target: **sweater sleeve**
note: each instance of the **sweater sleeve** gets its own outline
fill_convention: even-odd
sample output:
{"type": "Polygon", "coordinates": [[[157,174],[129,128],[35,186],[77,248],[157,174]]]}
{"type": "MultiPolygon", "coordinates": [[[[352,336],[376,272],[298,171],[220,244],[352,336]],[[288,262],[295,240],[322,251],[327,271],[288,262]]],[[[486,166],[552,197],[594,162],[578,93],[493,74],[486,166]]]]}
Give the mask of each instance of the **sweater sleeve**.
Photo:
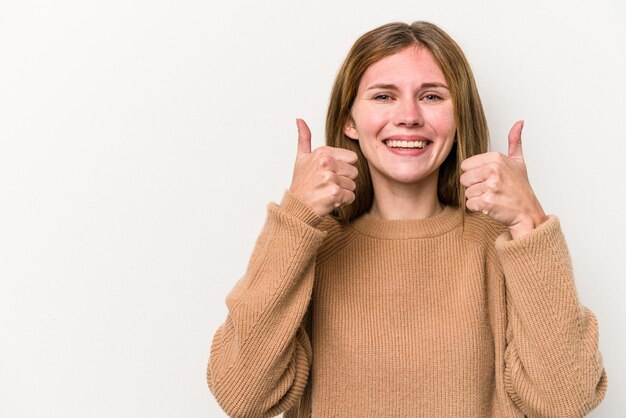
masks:
{"type": "Polygon", "coordinates": [[[245,275],[235,286],[227,297],[228,316],[214,335],[207,372],[207,380],[210,389],[225,412],[231,417],[273,417],[292,407],[303,394],[307,381],[312,358],[312,350],[303,323],[312,293],[316,253],[327,233],[317,228],[323,218],[318,217],[311,209],[287,192],[279,206],[271,204],[268,210],[268,217],[254,249],[245,275]]]}
{"type": "Polygon", "coordinates": [[[552,216],[533,231],[518,240],[502,235],[496,241],[496,249],[504,271],[506,286],[508,323],[506,333],[507,347],[505,353],[505,384],[508,394],[519,409],[529,417],[582,417],[601,402],[606,392],[607,380],[598,346],[598,324],[593,313],[579,303],[575,287],[572,266],[566,243],[557,218],[552,216]]]}

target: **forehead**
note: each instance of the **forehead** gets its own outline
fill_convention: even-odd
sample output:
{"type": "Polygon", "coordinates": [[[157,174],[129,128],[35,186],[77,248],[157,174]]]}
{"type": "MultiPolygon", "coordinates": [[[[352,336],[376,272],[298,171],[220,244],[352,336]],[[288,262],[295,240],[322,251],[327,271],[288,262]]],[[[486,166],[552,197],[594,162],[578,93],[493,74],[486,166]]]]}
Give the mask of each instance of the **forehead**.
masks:
{"type": "Polygon", "coordinates": [[[445,77],[435,58],[428,48],[420,46],[409,46],[394,54],[386,57],[369,66],[364,73],[359,84],[359,90],[366,89],[371,85],[380,83],[401,85],[420,85],[426,82],[433,82],[446,83],[445,77]]]}

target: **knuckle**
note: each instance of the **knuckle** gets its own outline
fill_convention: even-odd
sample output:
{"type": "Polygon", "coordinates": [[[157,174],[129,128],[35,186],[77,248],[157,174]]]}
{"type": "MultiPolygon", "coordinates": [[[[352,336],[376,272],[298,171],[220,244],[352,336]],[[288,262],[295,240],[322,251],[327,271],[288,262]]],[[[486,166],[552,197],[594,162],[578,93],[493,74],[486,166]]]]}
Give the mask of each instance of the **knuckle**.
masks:
{"type": "Polygon", "coordinates": [[[323,156],[319,158],[318,163],[320,168],[322,169],[326,169],[330,167],[331,163],[331,161],[329,157],[327,157],[323,156]]]}
{"type": "Polygon", "coordinates": [[[312,153],[313,154],[315,158],[319,159],[324,157],[328,157],[330,155],[328,150],[326,146],[322,146],[315,149],[312,153]]]}
{"type": "Polygon", "coordinates": [[[342,189],[336,184],[335,184],[331,186],[330,191],[330,197],[336,200],[340,198],[341,196],[342,189]]]}
{"type": "Polygon", "coordinates": [[[336,175],[334,172],[330,171],[324,171],[322,175],[322,182],[325,183],[336,183],[336,175]]]}
{"type": "Polygon", "coordinates": [[[497,162],[496,162],[489,165],[489,173],[493,176],[497,176],[500,174],[501,168],[500,164],[497,162]]]}

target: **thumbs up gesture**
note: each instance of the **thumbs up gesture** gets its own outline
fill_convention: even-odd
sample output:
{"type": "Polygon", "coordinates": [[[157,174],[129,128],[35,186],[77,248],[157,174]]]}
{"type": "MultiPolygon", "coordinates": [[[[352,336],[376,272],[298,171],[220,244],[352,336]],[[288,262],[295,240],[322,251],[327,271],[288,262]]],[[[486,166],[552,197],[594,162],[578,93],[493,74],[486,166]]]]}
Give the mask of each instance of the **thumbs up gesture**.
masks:
{"type": "Polygon", "coordinates": [[[352,203],[355,198],[354,192],[356,185],[354,181],[359,173],[354,164],[357,160],[357,153],[346,149],[324,146],[311,151],[311,133],[306,123],[301,119],[296,119],[298,130],[298,148],[291,185],[289,191],[302,202],[310,206],[317,215],[324,216],[342,205],[352,203]]]}
{"type": "Polygon", "coordinates": [[[507,156],[497,152],[490,152],[473,156],[463,161],[461,167],[463,173],[460,179],[461,184],[466,187],[466,207],[472,211],[480,211],[508,227],[513,239],[519,238],[546,220],[546,216],[530,185],[522,152],[521,135],[524,121],[519,121],[514,124],[509,133],[508,140],[509,144],[507,156]]]}

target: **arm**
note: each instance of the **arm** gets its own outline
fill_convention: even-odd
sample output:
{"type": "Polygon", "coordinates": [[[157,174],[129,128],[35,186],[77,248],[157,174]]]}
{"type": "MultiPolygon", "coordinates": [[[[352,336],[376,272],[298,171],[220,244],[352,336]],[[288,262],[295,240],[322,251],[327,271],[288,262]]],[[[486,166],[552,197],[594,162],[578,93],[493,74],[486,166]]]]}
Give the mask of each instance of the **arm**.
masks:
{"type": "Polygon", "coordinates": [[[311,297],[315,270],[315,256],[326,234],[316,227],[334,208],[353,202],[357,169],[352,165],[358,159],[354,151],[322,146],[311,153],[311,133],[304,120],[298,119],[298,148],[291,186],[279,207],[270,206],[267,222],[258,240],[246,273],[227,298],[229,315],[214,337],[207,373],[208,384],[220,404],[229,415],[237,417],[271,417],[291,408],[303,394],[312,360],[312,352],[309,339],[302,324],[311,297]]]}
{"type": "Polygon", "coordinates": [[[224,410],[232,417],[268,417],[277,415],[293,406],[301,396],[307,381],[312,355],[308,336],[301,325],[309,304],[313,286],[315,255],[326,233],[316,228],[322,218],[287,192],[280,206],[270,205],[267,221],[259,237],[246,273],[227,297],[228,317],[214,336],[207,373],[209,387],[224,410]]]}
{"type": "Polygon", "coordinates": [[[507,348],[505,354],[505,384],[508,394],[520,410],[530,417],[582,417],[601,402],[606,392],[607,380],[598,346],[598,327],[596,319],[592,312],[580,304],[576,292],[569,253],[557,218],[551,216],[547,221],[517,240],[511,240],[502,235],[496,242],[496,249],[503,268],[506,282],[507,308],[507,348]]]}

